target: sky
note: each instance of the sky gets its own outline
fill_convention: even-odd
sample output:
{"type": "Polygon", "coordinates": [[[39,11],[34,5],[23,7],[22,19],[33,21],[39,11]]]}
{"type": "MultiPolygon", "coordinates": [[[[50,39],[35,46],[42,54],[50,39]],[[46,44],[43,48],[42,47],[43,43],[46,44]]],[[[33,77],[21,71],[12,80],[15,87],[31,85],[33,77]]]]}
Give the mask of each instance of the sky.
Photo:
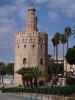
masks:
{"type": "MultiPolygon", "coordinates": [[[[21,31],[25,31],[26,19],[27,12],[27,8],[30,6],[34,6],[37,10],[38,22],[38,27],[39,31],[46,32],[48,33],[49,39],[49,54],[53,55],[53,47],[51,41],[52,38],[56,32],[64,33],[64,29],[66,26],[70,26],[73,30],[75,26],[75,0],[0,0],[0,61],[11,62],[9,61],[14,61],[14,57],[15,53],[14,51],[15,39],[15,33],[21,31]]],[[[75,38],[72,36],[69,41],[70,41],[70,45],[68,46],[73,47],[71,46],[75,45],[75,38]]],[[[59,56],[61,57],[62,51],[62,47],[60,44],[59,52],[59,56]]]]}

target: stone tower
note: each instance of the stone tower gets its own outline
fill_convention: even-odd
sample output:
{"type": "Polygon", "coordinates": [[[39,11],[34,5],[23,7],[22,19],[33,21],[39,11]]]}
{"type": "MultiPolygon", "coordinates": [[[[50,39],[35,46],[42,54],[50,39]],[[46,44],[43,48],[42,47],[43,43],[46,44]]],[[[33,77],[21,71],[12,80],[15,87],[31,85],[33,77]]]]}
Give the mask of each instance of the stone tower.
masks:
{"type": "MultiPolygon", "coordinates": [[[[37,27],[37,22],[36,9],[32,7],[31,6],[28,10],[27,19],[26,28],[26,32],[20,32],[16,33],[16,39],[15,54],[15,69],[14,67],[15,72],[22,68],[23,67],[27,68],[28,67],[33,67],[37,66],[41,68],[43,70],[45,70],[46,66],[47,68],[48,60],[48,34],[45,32],[38,32],[37,27]]],[[[21,75],[18,75],[16,72],[15,74],[15,84],[19,85],[22,84],[21,77],[21,75]]]]}
{"type": "Polygon", "coordinates": [[[32,32],[37,31],[37,22],[36,9],[34,8],[29,8],[28,10],[27,21],[26,32],[32,32]]]}

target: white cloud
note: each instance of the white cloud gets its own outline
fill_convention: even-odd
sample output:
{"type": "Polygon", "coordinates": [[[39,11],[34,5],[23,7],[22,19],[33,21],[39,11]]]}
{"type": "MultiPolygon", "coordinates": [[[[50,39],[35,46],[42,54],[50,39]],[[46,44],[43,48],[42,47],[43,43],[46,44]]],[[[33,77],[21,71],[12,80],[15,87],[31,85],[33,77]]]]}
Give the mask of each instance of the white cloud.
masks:
{"type": "Polygon", "coordinates": [[[48,2],[48,0],[34,0],[36,1],[32,1],[37,4],[42,4],[48,2]]]}
{"type": "Polygon", "coordinates": [[[66,3],[67,5],[68,0],[49,0],[49,7],[53,7],[56,8],[56,7],[60,8],[65,7],[66,3]]]}
{"type": "Polygon", "coordinates": [[[54,11],[50,11],[49,10],[48,15],[50,22],[54,22],[54,23],[60,20],[61,19],[59,13],[58,13],[54,11]]]}
{"type": "MultiPolygon", "coordinates": [[[[12,42],[14,34],[16,31],[16,24],[15,20],[16,10],[16,6],[12,5],[3,5],[5,6],[1,6],[0,9],[0,49],[6,47],[7,48],[9,48],[13,45],[14,41],[12,42]]],[[[9,50],[10,49],[8,49],[8,50],[9,50]]]]}
{"type": "Polygon", "coordinates": [[[34,4],[32,5],[38,4],[42,4],[48,2],[50,0],[18,0],[17,4],[18,3],[23,4],[27,4],[25,5],[30,4],[34,4]]]}
{"type": "Polygon", "coordinates": [[[73,18],[74,17],[75,19],[75,4],[71,4],[68,8],[64,9],[62,9],[62,12],[67,16],[73,18]]]}
{"type": "Polygon", "coordinates": [[[57,11],[62,13],[66,16],[71,18],[74,17],[75,17],[75,0],[49,0],[48,7],[50,9],[52,9],[56,11],[57,9],[57,11]]]}
{"type": "MultiPolygon", "coordinates": [[[[21,31],[25,30],[25,24],[24,24],[26,20],[25,17],[26,19],[25,15],[28,13],[26,11],[28,6],[31,5],[32,7],[32,5],[37,7],[40,8],[42,4],[43,4],[48,7],[48,15],[47,15],[52,22],[54,22],[59,21],[61,17],[60,12],[66,16],[72,18],[74,17],[75,19],[75,0],[13,0],[11,1],[16,3],[13,4],[0,6],[0,47],[1,45],[4,46],[2,45],[6,46],[4,45],[9,43],[8,42],[10,41],[10,45],[12,45],[13,44],[12,39],[13,41],[13,37],[12,37],[15,32],[18,31],[23,30],[21,31]],[[5,42],[3,41],[6,41],[6,44],[5,42]]],[[[9,45],[8,46],[9,48],[9,45]]]]}

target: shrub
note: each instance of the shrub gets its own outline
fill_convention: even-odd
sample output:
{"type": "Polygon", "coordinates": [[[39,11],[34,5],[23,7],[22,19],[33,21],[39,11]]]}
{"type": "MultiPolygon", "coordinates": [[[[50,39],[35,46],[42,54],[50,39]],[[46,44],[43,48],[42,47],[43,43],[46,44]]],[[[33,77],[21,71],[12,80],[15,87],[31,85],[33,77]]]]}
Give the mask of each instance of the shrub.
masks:
{"type": "Polygon", "coordinates": [[[44,87],[30,88],[24,88],[20,87],[6,88],[1,88],[2,92],[9,92],[14,93],[12,92],[18,93],[16,92],[20,93],[18,92],[32,93],[39,93],[46,94],[59,95],[65,95],[63,96],[72,95],[70,94],[75,93],[75,86],[68,86],[60,87],[56,87],[50,86],[52,87],[44,87]]]}
{"type": "Polygon", "coordinates": [[[39,80],[39,85],[41,86],[45,85],[45,83],[42,79],[40,82],[39,80]]]}

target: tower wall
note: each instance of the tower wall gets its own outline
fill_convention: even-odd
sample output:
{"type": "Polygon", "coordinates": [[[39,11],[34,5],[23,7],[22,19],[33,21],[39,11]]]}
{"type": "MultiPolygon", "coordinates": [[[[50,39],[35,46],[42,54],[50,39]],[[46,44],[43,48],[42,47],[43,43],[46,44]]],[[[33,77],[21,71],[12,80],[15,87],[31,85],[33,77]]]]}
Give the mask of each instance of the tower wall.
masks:
{"type": "MultiPolygon", "coordinates": [[[[33,8],[29,9],[28,10],[28,19],[27,17],[28,21],[27,21],[28,23],[26,28],[26,32],[20,32],[16,33],[15,53],[15,72],[24,67],[26,68],[30,67],[34,67],[38,66],[39,67],[43,70],[45,70],[46,66],[47,68],[48,62],[48,34],[44,32],[38,32],[37,29],[37,21],[35,13],[35,9],[31,9],[33,8]]],[[[16,72],[15,74],[15,84],[17,85],[22,84],[22,78],[20,74],[19,76],[16,72]]]]}
{"type": "MultiPolygon", "coordinates": [[[[16,34],[16,52],[15,56],[16,54],[15,59],[15,72],[20,69],[24,67],[26,68],[30,67],[34,67],[38,66],[39,67],[43,70],[45,70],[46,66],[47,68],[48,61],[47,63],[48,59],[48,43],[47,45],[48,41],[48,37],[47,33],[36,32],[30,33],[29,34],[26,32],[22,33],[24,32],[20,32],[16,34]],[[24,64],[23,60],[26,59],[26,60],[24,64]]],[[[17,85],[18,83],[19,82],[19,84],[22,84],[21,77],[20,75],[15,74],[15,79],[16,77],[15,81],[17,85]],[[19,81],[17,81],[18,79],[19,81]]]]}

